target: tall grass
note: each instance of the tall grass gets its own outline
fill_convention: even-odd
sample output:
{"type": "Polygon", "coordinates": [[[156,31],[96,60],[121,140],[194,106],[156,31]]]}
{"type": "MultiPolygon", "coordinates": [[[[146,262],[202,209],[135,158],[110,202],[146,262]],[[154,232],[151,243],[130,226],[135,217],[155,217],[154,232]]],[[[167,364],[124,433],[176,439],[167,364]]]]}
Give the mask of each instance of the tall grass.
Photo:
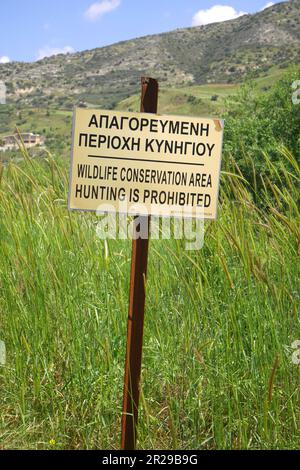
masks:
{"type": "MultiPolygon", "coordinates": [[[[300,410],[299,367],[292,363],[291,343],[300,338],[299,317],[299,183],[300,173],[297,163],[286,149],[282,149],[281,169],[274,168],[268,154],[264,156],[272,176],[262,182],[262,191],[258,194],[255,186],[261,176],[254,171],[251,188],[233,159],[224,166],[219,217],[216,222],[206,223],[205,245],[201,251],[187,252],[181,240],[152,240],[150,246],[138,448],[232,449],[295,448],[299,446],[300,410]]],[[[0,448],[63,449],[119,448],[131,247],[130,241],[100,241],[96,235],[97,216],[91,214],[67,212],[68,169],[65,162],[48,157],[43,160],[30,160],[23,148],[24,162],[0,167],[0,339],[6,343],[7,363],[0,367],[0,448]]]]}

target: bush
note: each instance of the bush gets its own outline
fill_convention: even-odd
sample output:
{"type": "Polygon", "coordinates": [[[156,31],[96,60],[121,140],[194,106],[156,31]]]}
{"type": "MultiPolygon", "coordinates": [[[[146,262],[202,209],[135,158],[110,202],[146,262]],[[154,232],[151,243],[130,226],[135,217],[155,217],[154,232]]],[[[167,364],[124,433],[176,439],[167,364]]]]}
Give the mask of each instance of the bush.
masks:
{"type": "Polygon", "coordinates": [[[266,152],[271,156],[272,164],[280,169],[281,155],[278,150],[280,145],[287,147],[294,155],[298,161],[300,156],[300,105],[294,105],[292,101],[292,84],[295,80],[300,79],[300,69],[292,69],[278,82],[272,87],[270,92],[259,96],[251,83],[244,86],[237,96],[235,104],[230,104],[231,109],[225,117],[225,130],[224,149],[225,153],[234,155],[245,177],[251,182],[253,177],[253,163],[255,168],[255,172],[263,177],[268,175],[269,171],[262,153],[266,152]]]}

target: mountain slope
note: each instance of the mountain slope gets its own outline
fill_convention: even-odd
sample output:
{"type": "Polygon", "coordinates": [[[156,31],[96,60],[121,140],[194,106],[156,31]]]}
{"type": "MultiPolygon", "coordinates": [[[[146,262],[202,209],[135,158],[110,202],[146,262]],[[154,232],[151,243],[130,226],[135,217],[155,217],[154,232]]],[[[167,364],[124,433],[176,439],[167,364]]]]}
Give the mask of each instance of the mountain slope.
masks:
{"type": "Polygon", "coordinates": [[[6,82],[8,89],[8,101],[22,105],[39,106],[52,105],[70,108],[77,102],[81,100],[112,108],[117,102],[137,92],[139,76],[146,74],[155,75],[164,85],[177,86],[208,83],[229,83],[241,81],[245,76],[257,76],[267,71],[274,65],[284,67],[291,63],[300,62],[300,0],[291,0],[290,2],[278,4],[254,15],[246,15],[235,20],[198,27],[177,30],[159,35],[149,36],[105,47],[64,56],[59,55],[33,63],[14,63],[0,65],[0,78],[6,82]]]}

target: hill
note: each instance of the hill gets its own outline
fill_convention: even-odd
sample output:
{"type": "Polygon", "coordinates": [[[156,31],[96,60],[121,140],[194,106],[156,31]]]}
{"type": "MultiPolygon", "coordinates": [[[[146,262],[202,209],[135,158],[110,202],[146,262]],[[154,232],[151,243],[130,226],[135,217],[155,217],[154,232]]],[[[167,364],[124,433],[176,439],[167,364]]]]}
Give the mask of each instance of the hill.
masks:
{"type": "Polygon", "coordinates": [[[55,56],[32,63],[12,63],[0,65],[0,78],[6,82],[8,89],[8,102],[26,106],[40,107],[47,106],[61,107],[71,109],[75,102],[83,101],[109,108],[136,93],[138,85],[138,77],[145,74],[154,75],[164,85],[179,87],[215,83],[231,84],[240,82],[247,77],[258,77],[267,72],[274,66],[285,68],[288,64],[299,62],[300,56],[300,0],[292,0],[289,2],[277,4],[257,14],[243,16],[235,20],[198,27],[188,28],[118,43],[110,46],[72,54],[55,56]]]}

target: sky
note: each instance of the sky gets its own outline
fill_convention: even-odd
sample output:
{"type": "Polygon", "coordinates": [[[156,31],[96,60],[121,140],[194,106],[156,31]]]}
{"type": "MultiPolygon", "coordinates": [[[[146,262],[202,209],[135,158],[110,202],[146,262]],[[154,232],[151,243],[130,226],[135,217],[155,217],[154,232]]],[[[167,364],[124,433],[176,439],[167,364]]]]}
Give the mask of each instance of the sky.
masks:
{"type": "Polygon", "coordinates": [[[257,0],[248,1],[240,0],[150,0],[9,0],[1,0],[0,7],[0,63],[5,63],[11,61],[35,61],[53,54],[87,50],[146,35],[164,32],[179,28],[201,25],[235,18],[246,13],[253,13],[261,10],[268,5],[279,3],[279,1],[257,0]]]}

